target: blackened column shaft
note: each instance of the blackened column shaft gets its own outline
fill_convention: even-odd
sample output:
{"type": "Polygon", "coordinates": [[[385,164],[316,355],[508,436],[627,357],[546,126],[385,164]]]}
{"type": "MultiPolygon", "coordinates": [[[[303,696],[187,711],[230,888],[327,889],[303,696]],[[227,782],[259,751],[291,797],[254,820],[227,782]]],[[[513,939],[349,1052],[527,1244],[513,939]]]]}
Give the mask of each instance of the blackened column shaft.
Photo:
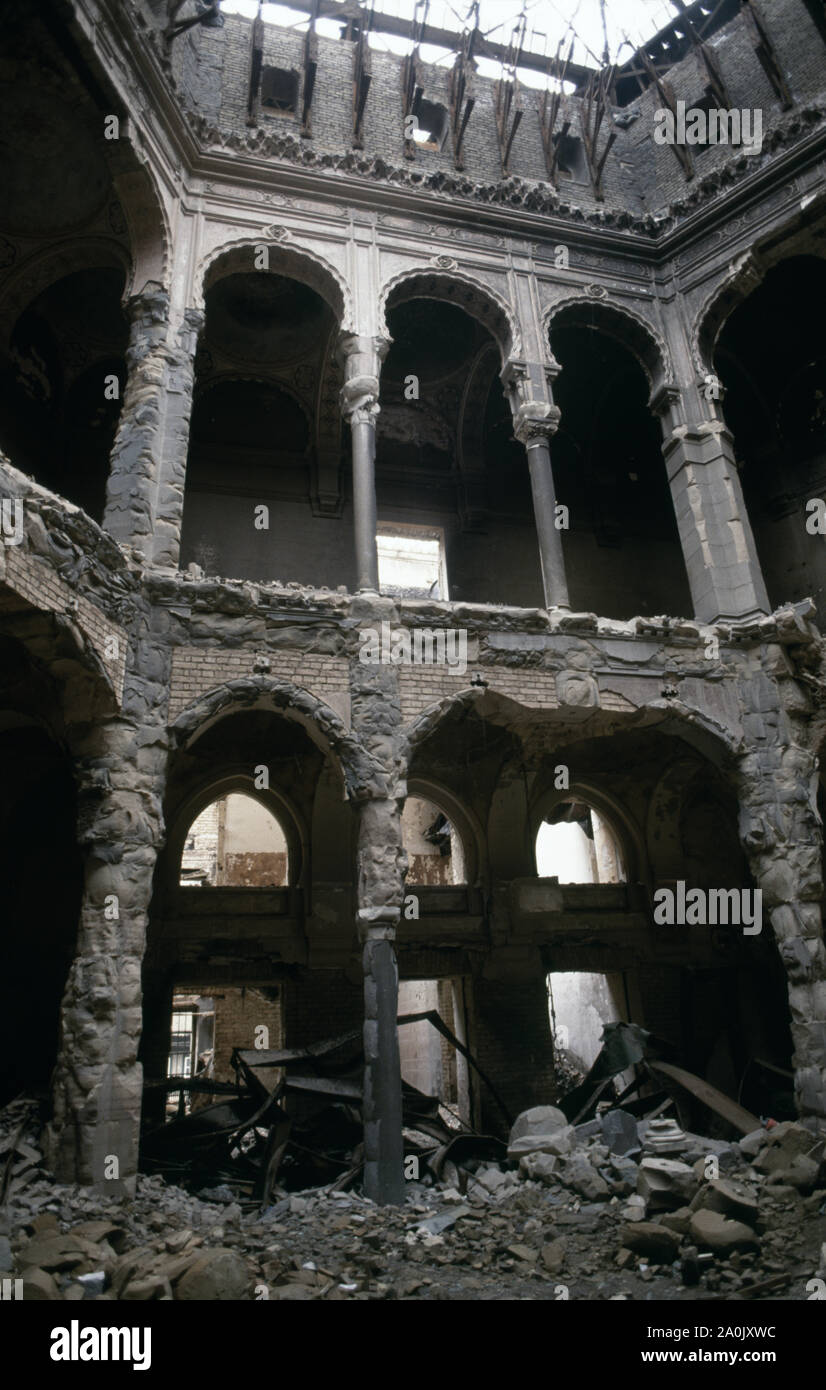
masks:
{"type": "Polygon", "coordinates": [[[570,607],[562,544],[561,531],[556,524],[556,499],[548,439],[539,437],[526,443],[534,510],[538,537],[543,584],[546,607],[566,608],[570,607]]]}
{"type": "Polygon", "coordinates": [[[537,406],[536,414],[517,413],[514,433],[526,449],[529,467],[534,512],[539,547],[545,602],[547,608],[570,608],[563,551],[561,530],[557,523],[557,502],[551,463],[549,439],[556,431],[561,416],[558,407],[544,403],[537,406]]]}
{"type": "Polygon", "coordinates": [[[389,346],[388,339],[348,334],[342,341],[339,350],[345,366],[345,382],[341,392],[341,409],[351,426],[356,592],[378,592],[378,563],[376,539],[377,515],[375,478],[376,418],[379,413],[379,377],[381,362],[389,346]]]}

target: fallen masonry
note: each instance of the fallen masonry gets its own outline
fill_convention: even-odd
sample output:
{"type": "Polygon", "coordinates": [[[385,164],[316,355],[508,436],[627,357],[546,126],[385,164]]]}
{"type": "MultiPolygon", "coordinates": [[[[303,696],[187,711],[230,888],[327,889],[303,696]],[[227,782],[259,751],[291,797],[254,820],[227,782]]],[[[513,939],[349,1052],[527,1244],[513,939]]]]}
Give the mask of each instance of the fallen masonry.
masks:
{"type": "Polygon", "coordinates": [[[743,1141],[710,1141],[685,1133],[681,1176],[665,1206],[644,1196],[646,1164],[669,1161],[646,1158],[648,1123],[638,1122],[639,1160],[623,1158],[621,1172],[601,1136],[582,1126],[564,1162],[546,1154],[547,1141],[565,1132],[564,1117],[552,1107],[539,1107],[516,1118],[510,1143],[533,1143],[533,1153],[499,1162],[467,1157],[461,1164],[460,1186],[429,1176],[409,1183],[405,1202],[397,1207],[379,1207],[354,1188],[346,1192],[327,1186],[284,1195],[267,1207],[239,1201],[225,1184],[193,1194],[155,1177],[140,1176],[132,1203],[96,1198],[78,1187],[55,1184],[40,1158],[36,1109],[17,1101],[0,1115],[2,1154],[14,1143],[28,1154],[7,1193],[0,1239],[0,1272],[22,1279],[24,1299],[45,1301],[492,1299],[779,1299],[799,1300],[826,1257],[826,1169],[822,1145],[794,1123],[756,1132],[743,1141]],[[759,1160],[772,1152],[797,1153],[805,1148],[816,1177],[785,1168],[762,1172],[759,1160]],[[700,1157],[711,1142],[729,1177],[705,1181],[700,1157]],[[532,1155],[555,1166],[531,1170],[532,1155]]]}

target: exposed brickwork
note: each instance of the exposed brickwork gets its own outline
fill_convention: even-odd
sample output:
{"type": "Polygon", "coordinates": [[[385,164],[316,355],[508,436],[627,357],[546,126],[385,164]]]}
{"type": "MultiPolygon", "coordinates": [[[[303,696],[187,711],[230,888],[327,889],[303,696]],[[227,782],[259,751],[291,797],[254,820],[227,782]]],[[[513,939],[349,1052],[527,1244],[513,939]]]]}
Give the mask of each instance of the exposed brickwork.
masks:
{"type": "MultiPolygon", "coordinates": [[[[174,720],[189,703],[224,683],[253,675],[256,657],[254,651],[219,648],[204,649],[193,647],[176,648],[173,655],[172,682],[170,701],[170,720],[174,720]]],[[[281,650],[271,655],[271,678],[284,680],[305,688],[323,701],[331,694],[346,694],[348,690],[348,663],[345,659],[281,650]]]]}
{"type": "MultiPolygon", "coordinates": [[[[1,546],[0,551],[0,564],[4,564],[4,570],[0,568],[0,583],[34,608],[69,616],[94,648],[110,677],[118,700],[122,699],[128,640],[126,631],[106,617],[104,613],[83,594],[74,590],[47,565],[19,548],[1,546]]],[[[0,598],[3,607],[9,607],[9,600],[0,598]]]]}

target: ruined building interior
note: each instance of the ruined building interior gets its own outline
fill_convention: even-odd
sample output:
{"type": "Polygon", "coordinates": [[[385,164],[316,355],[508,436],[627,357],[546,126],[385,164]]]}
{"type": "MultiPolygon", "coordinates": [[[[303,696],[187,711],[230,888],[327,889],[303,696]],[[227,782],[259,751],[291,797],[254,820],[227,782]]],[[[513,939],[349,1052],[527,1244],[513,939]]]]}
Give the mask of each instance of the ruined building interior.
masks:
{"type": "MultiPolygon", "coordinates": [[[[543,1200],[644,1206],[670,1299],[752,1277],[783,1279],[767,1235],[742,1240],[733,1271],[688,1217],[669,1225],[607,1137],[622,1092],[634,1123],[697,1136],[739,1182],[782,1170],[789,1216],[826,1241],[826,953],[822,931],[826,421],[826,17],[820,0],[638,0],[645,38],[602,63],[549,4],[480,24],[480,7],[300,0],[282,6],[193,0],[7,0],[2,12],[0,267],[0,811],[3,900],[0,1102],[42,1159],[31,1171],[2,1126],[5,1200],[29,1179],[127,1205],[187,1168],[187,1134],[217,1106],[250,1122],[216,1179],[245,1213],[261,1203],[249,1145],[263,1149],[266,1206],[296,1217],[322,1188],[395,1220],[409,1200],[493,1203],[520,1183],[543,1200]],[[762,145],[658,143],[655,113],[678,106],[761,113],[762,145]],[[663,921],[653,909],[663,889],[743,904],[743,916],[663,921]],[[597,1095],[580,1091],[612,1036],[627,1050],[597,1095]],[[525,1136],[561,1117],[566,1137],[532,1168],[525,1136]]],[[[495,1297],[533,1277],[533,1297],[552,1297],[561,1280],[584,1297],[645,1297],[633,1232],[611,1246],[612,1285],[533,1253],[503,1256],[495,1297]]],[[[338,1296],[382,1297],[397,1274],[369,1272],[330,1284],[338,1296]]],[[[34,1297],[63,1297],[72,1263],[40,1267],[34,1297]]],[[[20,1261],[22,1216],[4,1272],[27,1273],[20,1261]]],[[[179,1272],[144,1296],[177,1298],[179,1272]]],[[[791,1272],[781,1297],[807,1297],[791,1272]]]]}

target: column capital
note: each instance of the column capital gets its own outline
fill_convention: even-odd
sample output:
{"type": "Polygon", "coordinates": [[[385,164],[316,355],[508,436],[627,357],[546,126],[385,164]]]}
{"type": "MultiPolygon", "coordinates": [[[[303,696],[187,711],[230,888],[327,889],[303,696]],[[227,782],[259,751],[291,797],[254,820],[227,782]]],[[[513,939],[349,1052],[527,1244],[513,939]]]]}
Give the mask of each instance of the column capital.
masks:
{"type": "Polygon", "coordinates": [[[514,437],[528,449],[539,444],[547,444],[552,436],[556,433],[561,419],[561,412],[559,407],[549,402],[528,400],[519,405],[514,412],[514,437]]]}
{"type": "Polygon", "coordinates": [[[379,412],[379,380],[382,363],[393,341],[388,337],[380,335],[373,336],[348,333],[340,335],[337,347],[337,356],[344,369],[344,383],[339,396],[341,410],[352,426],[365,423],[373,425],[379,412]]]}
{"type": "Polygon", "coordinates": [[[164,325],[168,323],[170,315],[170,294],[158,282],[148,281],[142,289],[125,300],[124,305],[125,312],[130,322],[134,324],[139,323],[164,325]]]}
{"type": "Polygon", "coordinates": [[[358,375],[367,374],[379,376],[382,363],[386,357],[393,340],[387,335],[363,335],[354,333],[342,332],[339,336],[336,346],[336,354],[345,371],[345,375],[358,375]]]}
{"type": "Polygon", "coordinates": [[[341,412],[348,419],[351,426],[364,423],[373,424],[380,411],[379,400],[379,381],[377,376],[361,375],[347,380],[341,389],[339,397],[341,412]]]}

